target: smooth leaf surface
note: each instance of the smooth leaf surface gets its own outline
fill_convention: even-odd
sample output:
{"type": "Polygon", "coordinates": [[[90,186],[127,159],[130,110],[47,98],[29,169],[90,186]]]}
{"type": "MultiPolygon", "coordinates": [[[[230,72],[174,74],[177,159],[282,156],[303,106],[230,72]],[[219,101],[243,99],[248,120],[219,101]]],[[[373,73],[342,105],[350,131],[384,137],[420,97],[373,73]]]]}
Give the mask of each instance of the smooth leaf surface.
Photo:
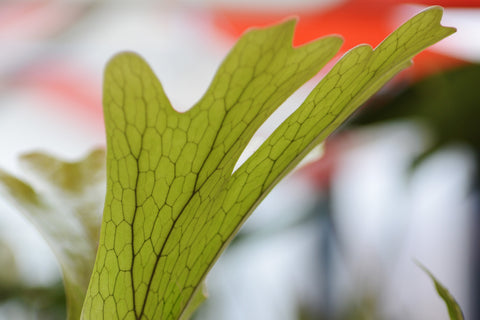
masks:
{"type": "Polygon", "coordinates": [[[455,299],[450,293],[437,279],[428,269],[419,263],[417,263],[422,270],[427,273],[434,283],[436,289],[438,294],[442,298],[446,305],[448,310],[449,316],[451,320],[464,320],[464,316],[462,311],[460,307],[455,299]]]}
{"type": "Polygon", "coordinates": [[[269,28],[250,31],[243,36],[224,61],[203,98],[189,111],[180,114],[173,109],[158,80],[145,62],[134,53],[124,53],[115,57],[107,66],[104,83],[104,111],[107,134],[107,192],[98,253],[82,314],[84,319],[173,319],[186,318],[202,298],[201,290],[203,281],[208,271],[247,217],[279,180],[284,176],[316,145],[343,122],[354,110],[395,74],[409,65],[411,57],[426,47],[453,33],[455,29],[440,27],[441,8],[434,7],[413,18],[389,37],[374,52],[369,46],[360,46],[349,52],[318,85],[296,112],[292,114],[239,169],[233,172],[236,162],[255,132],[280,104],[333,57],[342,42],[338,37],[326,37],[295,49],[291,46],[295,22],[291,21],[269,28]]]}
{"type": "Polygon", "coordinates": [[[22,156],[21,163],[29,179],[28,183],[0,170],[0,193],[11,200],[14,205],[35,225],[51,247],[59,262],[62,270],[67,301],[67,307],[68,319],[79,319],[82,307],[95,259],[100,227],[101,214],[103,206],[105,193],[105,150],[96,150],[78,162],[65,162],[50,156],[39,153],[34,153],[22,156]]]}

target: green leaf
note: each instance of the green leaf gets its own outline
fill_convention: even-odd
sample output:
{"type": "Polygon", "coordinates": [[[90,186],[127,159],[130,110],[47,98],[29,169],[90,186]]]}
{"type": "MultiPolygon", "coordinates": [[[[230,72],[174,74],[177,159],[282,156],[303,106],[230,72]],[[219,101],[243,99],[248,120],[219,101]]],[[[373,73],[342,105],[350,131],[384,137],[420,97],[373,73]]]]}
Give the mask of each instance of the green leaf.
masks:
{"type": "Polygon", "coordinates": [[[464,320],[464,316],[462,311],[460,307],[455,299],[450,293],[436,278],[426,267],[421,264],[417,262],[417,264],[423,271],[427,273],[434,283],[436,289],[438,294],[444,301],[447,307],[450,319],[453,320],[464,320]]]}
{"type": "Polygon", "coordinates": [[[188,320],[200,305],[206,300],[207,296],[206,291],[206,287],[205,283],[202,283],[197,289],[189,303],[185,308],[183,314],[180,316],[180,320],[188,320]]]}
{"type": "Polygon", "coordinates": [[[67,307],[68,319],[79,319],[95,258],[99,234],[101,214],[104,201],[105,189],[105,150],[96,150],[79,162],[64,162],[47,155],[36,153],[26,155],[21,158],[22,164],[32,185],[0,170],[0,194],[10,199],[21,212],[37,227],[52,249],[58,260],[62,270],[67,301],[67,307]]]}
{"type": "Polygon", "coordinates": [[[455,29],[440,27],[439,22],[443,12],[440,7],[434,7],[421,13],[396,31],[374,51],[369,46],[360,46],[349,52],[320,83],[295,113],[290,116],[240,168],[233,172],[237,160],[256,131],[278,106],[300,86],[319,71],[336,53],[342,43],[338,37],[326,37],[297,48],[291,46],[295,22],[289,21],[270,28],[251,30],[242,37],[221,65],[211,85],[201,100],[189,111],[180,114],[173,109],[158,80],[145,62],[134,53],[118,54],[107,66],[104,83],[104,111],[107,136],[107,192],[98,253],[82,314],[84,319],[178,319],[183,315],[189,315],[199,299],[198,292],[208,271],[248,216],[279,180],[284,176],[316,145],[343,122],[354,110],[395,74],[409,65],[411,57],[426,47],[453,33],[455,29]]]}

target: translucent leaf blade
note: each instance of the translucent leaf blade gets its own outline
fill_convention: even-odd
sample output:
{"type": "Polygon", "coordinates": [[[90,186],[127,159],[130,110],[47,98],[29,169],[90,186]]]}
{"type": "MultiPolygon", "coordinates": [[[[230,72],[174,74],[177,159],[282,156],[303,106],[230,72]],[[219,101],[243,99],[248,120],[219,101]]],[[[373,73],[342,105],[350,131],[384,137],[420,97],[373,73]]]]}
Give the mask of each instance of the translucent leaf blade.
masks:
{"type": "MultiPolygon", "coordinates": [[[[212,205],[212,201],[205,201],[202,197],[216,192],[219,180],[227,180],[243,148],[260,125],[285,99],[312,76],[335,55],[343,41],[337,37],[327,37],[300,48],[292,48],[294,21],[289,21],[270,29],[252,30],[237,44],[221,66],[208,91],[198,104],[186,113],[178,113],[171,106],[160,84],[151,70],[142,59],[132,53],[120,54],[109,63],[105,76],[104,107],[107,135],[107,195],[98,256],[83,314],[85,318],[93,319],[117,317],[177,319],[184,311],[210,263],[197,266],[195,248],[204,242],[192,243],[193,238],[185,238],[183,230],[192,235],[199,233],[190,220],[192,212],[205,210],[212,205]]],[[[214,247],[207,256],[211,260],[216,252],[214,247]]],[[[204,223],[206,217],[202,217],[198,224],[204,223]]]]}
{"type": "Polygon", "coordinates": [[[420,14],[398,30],[376,50],[363,46],[354,49],[331,71],[295,113],[283,123],[263,145],[232,175],[233,167],[252,136],[265,119],[297,88],[317,72],[338,50],[341,41],[336,37],[327,37],[295,49],[291,45],[294,23],[290,21],[271,28],[251,31],[242,38],[223,63],[204,97],[189,111],[179,114],[172,107],[155,75],[142,59],[131,53],[119,55],[109,63],[105,75],[104,110],[107,133],[107,193],[98,254],[83,311],[84,319],[176,319],[190,312],[206,274],[243,222],[277,182],[285,175],[316,145],[337,127],[367,98],[396,73],[410,64],[411,56],[454,31],[439,25],[441,10],[435,7],[420,14]]]}

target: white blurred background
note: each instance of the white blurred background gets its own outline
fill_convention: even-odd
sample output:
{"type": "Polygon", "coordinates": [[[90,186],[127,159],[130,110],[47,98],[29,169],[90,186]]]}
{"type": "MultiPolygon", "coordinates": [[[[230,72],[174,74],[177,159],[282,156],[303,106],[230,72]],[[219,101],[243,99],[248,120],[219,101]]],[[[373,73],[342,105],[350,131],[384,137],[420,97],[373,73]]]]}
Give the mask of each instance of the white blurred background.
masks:
{"type": "MultiPolygon", "coordinates": [[[[472,150],[463,146],[446,147],[427,159],[412,173],[409,166],[429,141],[424,129],[407,120],[349,131],[347,142],[337,142],[333,158],[319,178],[306,168],[284,180],[262,204],[243,228],[240,236],[224,254],[207,279],[210,298],[196,315],[196,319],[262,320],[331,319],[448,319],[448,313],[427,275],[414,263],[415,259],[428,267],[455,296],[469,318],[471,308],[470,289],[471,222],[477,205],[471,185],[476,163],[472,150]]],[[[19,154],[39,150],[72,160],[82,157],[90,150],[105,143],[101,105],[102,72],[107,60],[117,52],[127,50],[138,52],[149,62],[161,81],[174,107],[184,111],[201,97],[220,62],[234,43],[241,28],[255,22],[296,14],[317,12],[321,15],[333,9],[329,19],[336,19],[334,11],[347,12],[354,1],[319,0],[195,1],[18,1],[2,0],[0,4],[0,167],[22,177],[17,161],[19,154]]],[[[0,250],[0,282],[13,277],[25,287],[45,287],[57,285],[61,276],[55,259],[39,234],[9,203],[0,199],[0,238],[5,248],[0,250]]],[[[443,57],[432,62],[450,67],[480,60],[480,1],[464,1],[461,8],[447,7],[443,24],[457,27],[459,32],[435,47],[432,52],[443,57]]],[[[0,292],[0,319],[48,319],[48,315],[39,311],[43,306],[0,292]]],[[[378,23],[394,29],[423,7],[418,4],[414,6],[392,0],[386,1],[378,23]]],[[[309,84],[284,106],[286,111],[294,109],[304,96],[309,84]]],[[[349,16],[338,15],[338,21],[355,31],[357,21],[341,20],[349,16]]],[[[363,42],[344,33],[346,40],[363,42]]]]}

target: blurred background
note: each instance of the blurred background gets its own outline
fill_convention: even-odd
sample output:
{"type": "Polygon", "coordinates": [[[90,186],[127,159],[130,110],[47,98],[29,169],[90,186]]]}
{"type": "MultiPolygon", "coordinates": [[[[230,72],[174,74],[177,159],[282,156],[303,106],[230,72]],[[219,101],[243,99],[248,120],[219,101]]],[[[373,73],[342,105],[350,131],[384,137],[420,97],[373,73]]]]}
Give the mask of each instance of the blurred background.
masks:
{"type": "MultiPolygon", "coordinates": [[[[415,58],[415,65],[395,78],[363,107],[361,111],[327,141],[322,158],[299,169],[283,181],[259,207],[211,272],[207,279],[209,298],[196,314],[194,319],[269,320],[372,319],[448,319],[448,313],[427,275],[415,264],[415,259],[428,267],[459,301],[468,319],[480,319],[480,176],[478,168],[480,164],[480,0],[403,1],[399,0],[258,0],[254,1],[214,0],[116,1],[112,0],[32,1],[0,0],[0,167],[20,176],[22,172],[17,163],[18,156],[24,152],[43,151],[68,160],[78,159],[92,149],[105,145],[101,100],[103,68],[110,57],[122,50],[138,51],[151,65],[176,109],[186,110],[201,97],[220,62],[239,36],[251,26],[265,26],[294,15],[299,18],[294,44],[299,45],[321,36],[336,33],[346,38],[342,53],[363,42],[375,46],[399,25],[428,5],[438,4],[445,7],[444,25],[457,27],[458,32],[415,58]]],[[[59,268],[50,250],[36,230],[7,202],[0,198],[0,319],[65,319],[65,303],[59,268]]],[[[320,73],[287,101],[259,132],[259,137],[265,136],[298,105],[324,73],[320,73]]]]}

